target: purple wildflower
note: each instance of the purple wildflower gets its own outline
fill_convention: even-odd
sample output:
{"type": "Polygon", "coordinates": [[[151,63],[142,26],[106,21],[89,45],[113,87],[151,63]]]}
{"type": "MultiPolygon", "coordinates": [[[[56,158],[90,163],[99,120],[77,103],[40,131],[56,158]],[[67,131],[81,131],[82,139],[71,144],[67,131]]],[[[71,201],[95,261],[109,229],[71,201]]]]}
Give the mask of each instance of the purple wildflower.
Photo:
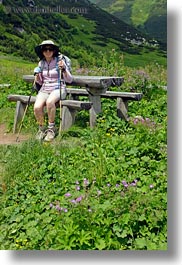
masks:
{"type": "Polygon", "coordinates": [[[139,123],[138,122],[138,118],[135,118],[133,122],[135,124],[139,123]]]}
{"type": "Polygon", "coordinates": [[[70,193],[66,193],[65,196],[66,197],[70,197],[72,195],[70,193]]]}
{"type": "Polygon", "coordinates": [[[68,209],[66,208],[64,208],[64,212],[68,212],[68,209]]]}
{"type": "Polygon", "coordinates": [[[61,211],[64,209],[58,205],[57,204],[55,208],[57,209],[55,210],[61,211]]]}
{"type": "Polygon", "coordinates": [[[74,199],[69,201],[72,203],[76,203],[76,200],[74,199]]]}
{"type": "Polygon", "coordinates": [[[50,203],[49,207],[50,205],[50,208],[53,208],[54,207],[52,203],[50,203]]]}
{"type": "Polygon", "coordinates": [[[89,179],[88,181],[85,177],[83,182],[84,184],[84,186],[88,186],[89,184],[89,179]]]}
{"type": "Polygon", "coordinates": [[[76,186],[76,190],[80,190],[80,186],[76,186]]]}
{"type": "Polygon", "coordinates": [[[79,197],[74,201],[79,202],[82,200],[82,196],[79,197]]]}
{"type": "Polygon", "coordinates": [[[119,187],[119,184],[116,184],[116,187],[119,187]]]}
{"type": "Polygon", "coordinates": [[[126,181],[124,180],[123,179],[122,183],[124,187],[128,187],[128,185],[126,181]]]}
{"type": "Polygon", "coordinates": [[[124,180],[122,181],[121,181],[123,185],[126,185],[128,183],[124,180]]]}
{"type": "Polygon", "coordinates": [[[78,185],[79,185],[79,181],[76,181],[75,184],[78,185]]]}
{"type": "Polygon", "coordinates": [[[150,184],[149,188],[150,187],[152,189],[154,187],[153,184],[150,184]]]}
{"type": "Polygon", "coordinates": [[[112,185],[109,183],[106,185],[109,187],[112,185]]]}

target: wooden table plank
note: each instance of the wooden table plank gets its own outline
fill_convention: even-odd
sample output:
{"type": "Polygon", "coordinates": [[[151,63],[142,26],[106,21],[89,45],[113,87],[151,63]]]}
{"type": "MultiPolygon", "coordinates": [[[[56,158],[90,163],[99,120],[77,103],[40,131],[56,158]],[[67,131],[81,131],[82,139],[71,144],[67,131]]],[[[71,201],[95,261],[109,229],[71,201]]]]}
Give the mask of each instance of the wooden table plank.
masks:
{"type": "MultiPolygon", "coordinates": [[[[97,88],[98,89],[106,89],[111,86],[119,86],[124,82],[124,78],[123,77],[105,76],[85,76],[73,75],[73,80],[71,84],[69,82],[68,85],[79,86],[93,89],[97,88]]],[[[34,76],[32,75],[23,75],[23,80],[30,83],[34,81],[34,76]]]]}

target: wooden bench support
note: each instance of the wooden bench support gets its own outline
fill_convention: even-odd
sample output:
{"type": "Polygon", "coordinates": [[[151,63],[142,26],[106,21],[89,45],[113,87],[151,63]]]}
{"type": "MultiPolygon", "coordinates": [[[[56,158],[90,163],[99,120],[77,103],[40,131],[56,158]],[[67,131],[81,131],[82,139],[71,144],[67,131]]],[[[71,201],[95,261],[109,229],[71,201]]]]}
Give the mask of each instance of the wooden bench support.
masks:
{"type": "MultiPolygon", "coordinates": [[[[21,95],[11,94],[9,95],[8,95],[7,99],[12,102],[16,102],[16,108],[14,116],[13,133],[16,133],[18,130],[18,126],[21,121],[23,117],[24,112],[29,100],[29,96],[21,95]]],[[[35,96],[31,96],[30,100],[30,104],[32,104],[34,103],[36,98],[35,96]]]]}
{"type": "Polygon", "coordinates": [[[61,118],[60,116],[61,121],[60,123],[60,127],[59,131],[61,132],[62,131],[68,130],[74,123],[75,122],[75,118],[77,111],[82,110],[89,110],[92,106],[93,104],[90,102],[81,101],[71,100],[62,100],[64,101],[60,101],[60,108],[62,109],[60,113],[61,113],[61,118]]]}
{"type": "Polygon", "coordinates": [[[128,102],[124,100],[121,98],[117,98],[117,115],[118,117],[127,121],[129,120],[129,117],[127,113],[128,111],[128,102]]]}
{"type": "Polygon", "coordinates": [[[22,119],[26,106],[26,104],[21,102],[22,101],[17,101],[16,108],[14,116],[13,132],[14,134],[17,130],[17,127],[19,123],[22,119]]]}
{"type": "Polygon", "coordinates": [[[60,125],[59,132],[67,130],[73,125],[75,121],[76,111],[77,110],[71,109],[70,109],[66,106],[62,106],[62,114],[60,118],[60,125]]]}

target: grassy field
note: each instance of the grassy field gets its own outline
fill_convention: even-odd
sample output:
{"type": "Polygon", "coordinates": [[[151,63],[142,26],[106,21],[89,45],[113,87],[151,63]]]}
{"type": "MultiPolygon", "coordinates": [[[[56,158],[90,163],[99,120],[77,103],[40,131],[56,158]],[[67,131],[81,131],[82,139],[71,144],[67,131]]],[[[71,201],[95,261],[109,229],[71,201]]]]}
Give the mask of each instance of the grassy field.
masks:
{"type": "Polygon", "coordinates": [[[0,83],[6,83],[14,81],[19,80],[21,79],[23,75],[28,74],[33,74],[33,69],[35,68],[36,64],[22,59],[23,58],[19,58],[9,55],[0,54],[0,61],[1,65],[0,72],[0,83]]]}
{"type": "MultiPolygon", "coordinates": [[[[68,131],[57,137],[52,144],[39,142],[34,139],[34,133],[36,125],[31,109],[27,114],[23,128],[24,132],[32,131],[31,139],[17,145],[0,145],[0,202],[1,206],[0,219],[0,249],[25,250],[167,250],[167,92],[160,87],[166,85],[166,69],[158,64],[152,64],[145,67],[128,68],[121,62],[116,62],[114,53],[110,64],[105,64],[107,58],[103,58],[103,66],[98,69],[73,69],[75,74],[78,70],[90,74],[123,74],[125,81],[120,90],[143,92],[143,99],[139,102],[129,102],[129,109],[130,121],[126,122],[116,117],[115,101],[103,100],[103,111],[97,118],[97,125],[92,131],[88,125],[88,114],[84,112],[78,113],[75,125],[68,131]]],[[[1,83],[11,83],[11,88],[2,90],[0,95],[1,113],[0,123],[5,122],[11,131],[15,105],[6,100],[8,93],[29,93],[31,87],[22,82],[22,75],[30,73],[35,66],[20,59],[12,59],[1,56],[1,83]]]]}

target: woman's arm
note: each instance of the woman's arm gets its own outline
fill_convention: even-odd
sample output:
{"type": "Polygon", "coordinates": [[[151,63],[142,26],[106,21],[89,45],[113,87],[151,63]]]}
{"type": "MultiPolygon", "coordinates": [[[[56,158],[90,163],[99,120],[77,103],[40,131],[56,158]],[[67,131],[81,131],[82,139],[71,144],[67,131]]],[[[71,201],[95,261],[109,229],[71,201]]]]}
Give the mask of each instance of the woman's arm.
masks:
{"type": "Polygon", "coordinates": [[[65,71],[63,71],[63,77],[66,82],[71,83],[73,80],[73,78],[71,74],[68,69],[65,69],[65,71]]]}
{"type": "Polygon", "coordinates": [[[38,66],[34,69],[34,73],[35,79],[34,79],[36,83],[40,84],[41,86],[42,84],[42,75],[41,62],[39,62],[38,66]]]}

